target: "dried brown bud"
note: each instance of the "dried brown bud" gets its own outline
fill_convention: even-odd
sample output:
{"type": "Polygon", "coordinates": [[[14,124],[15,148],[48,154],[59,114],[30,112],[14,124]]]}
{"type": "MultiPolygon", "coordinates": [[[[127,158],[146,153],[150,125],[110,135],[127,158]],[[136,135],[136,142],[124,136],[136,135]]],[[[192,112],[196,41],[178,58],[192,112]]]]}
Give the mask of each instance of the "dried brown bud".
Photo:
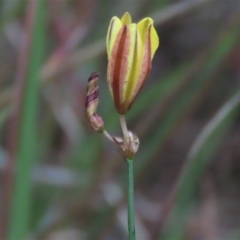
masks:
{"type": "Polygon", "coordinates": [[[96,72],[92,73],[88,80],[87,91],[86,102],[85,107],[86,105],[86,112],[88,117],[92,116],[95,112],[96,114],[97,107],[99,103],[99,94],[98,79],[99,73],[94,73],[96,72]]]}
{"type": "Polygon", "coordinates": [[[140,142],[136,134],[135,134],[130,131],[128,131],[129,138],[124,141],[121,137],[113,137],[113,139],[119,150],[121,152],[125,159],[132,159],[137,152],[140,144],[140,142]]]}
{"type": "Polygon", "coordinates": [[[89,121],[92,128],[96,131],[102,132],[104,129],[104,122],[102,118],[97,114],[96,113],[94,114],[93,115],[89,117],[89,121]]]}
{"type": "Polygon", "coordinates": [[[95,73],[92,73],[88,80],[87,90],[86,103],[86,113],[91,126],[95,131],[100,131],[101,133],[104,129],[104,122],[102,118],[96,113],[97,107],[99,103],[99,92],[98,79],[99,73],[93,72],[95,73]]]}

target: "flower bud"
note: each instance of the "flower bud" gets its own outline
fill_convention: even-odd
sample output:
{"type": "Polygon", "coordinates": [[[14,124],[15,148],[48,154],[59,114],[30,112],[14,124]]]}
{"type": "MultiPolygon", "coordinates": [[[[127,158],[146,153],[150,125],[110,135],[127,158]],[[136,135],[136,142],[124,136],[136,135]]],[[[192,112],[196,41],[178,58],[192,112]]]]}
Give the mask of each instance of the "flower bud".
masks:
{"type": "Polygon", "coordinates": [[[110,23],[106,40],[108,59],[108,83],[111,95],[114,101],[115,107],[119,114],[124,115],[131,108],[132,104],[143,85],[151,69],[151,62],[159,43],[159,39],[153,24],[153,20],[150,18],[145,18],[138,23],[139,24],[132,23],[131,17],[129,13],[125,13],[121,19],[117,17],[113,17],[110,23]]]}
{"type": "Polygon", "coordinates": [[[85,103],[86,109],[86,114],[88,119],[91,126],[95,131],[100,131],[101,133],[104,129],[104,122],[102,118],[96,113],[97,107],[99,103],[99,92],[98,79],[99,73],[93,72],[95,73],[92,73],[88,80],[87,90],[86,105],[85,103]]]}
{"type": "Polygon", "coordinates": [[[96,113],[94,114],[93,115],[89,117],[89,121],[92,128],[96,131],[102,132],[104,129],[104,122],[102,118],[96,113]]]}

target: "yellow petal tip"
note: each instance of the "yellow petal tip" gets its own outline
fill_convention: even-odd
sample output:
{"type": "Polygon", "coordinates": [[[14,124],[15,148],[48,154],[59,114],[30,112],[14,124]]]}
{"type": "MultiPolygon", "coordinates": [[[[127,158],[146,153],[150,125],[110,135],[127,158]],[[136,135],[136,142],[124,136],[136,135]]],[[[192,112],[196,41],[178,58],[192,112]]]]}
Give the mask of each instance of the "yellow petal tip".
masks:
{"type": "Polygon", "coordinates": [[[132,23],[132,19],[130,14],[128,12],[124,13],[124,14],[121,19],[122,24],[125,25],[125,24],[128,25],[132,23]]]}

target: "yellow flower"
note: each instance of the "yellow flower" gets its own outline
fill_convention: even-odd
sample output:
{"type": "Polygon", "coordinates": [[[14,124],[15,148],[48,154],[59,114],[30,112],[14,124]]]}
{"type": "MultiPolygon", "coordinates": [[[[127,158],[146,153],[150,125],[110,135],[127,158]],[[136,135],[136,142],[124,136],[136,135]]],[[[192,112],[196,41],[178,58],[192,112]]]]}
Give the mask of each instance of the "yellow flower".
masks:
{"type": "Polygon", "coordinates": [[[145,18],[138,23],[139,24],[132,23],[131,17],[129,13],[125,13],[120,20],[117,16],[112,18],[109,27],[106,41],[108,60],[108,83],[110,91],[114,101],[115,106],[119,114],[124,115],[130,108],[133,102],[144,83],[151,69],[151,62],[155,52],[159,44],[159,39],[153,24],[153,20],[150,18],[145,18]]]}

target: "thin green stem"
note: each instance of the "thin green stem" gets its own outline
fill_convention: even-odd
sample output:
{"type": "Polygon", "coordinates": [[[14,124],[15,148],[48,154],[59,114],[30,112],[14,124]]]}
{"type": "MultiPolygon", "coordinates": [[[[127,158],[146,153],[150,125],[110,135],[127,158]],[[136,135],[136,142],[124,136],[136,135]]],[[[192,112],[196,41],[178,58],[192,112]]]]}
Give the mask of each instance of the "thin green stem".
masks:
{"type": "Polygon", "coordinates": [[[134,182],[133,165],[133,160],[129,159],[127,159],[126,162],[127,162],[128,170],[128,228],[129,240],[135,240],[135,224],[134,207],[134,182]]]}

